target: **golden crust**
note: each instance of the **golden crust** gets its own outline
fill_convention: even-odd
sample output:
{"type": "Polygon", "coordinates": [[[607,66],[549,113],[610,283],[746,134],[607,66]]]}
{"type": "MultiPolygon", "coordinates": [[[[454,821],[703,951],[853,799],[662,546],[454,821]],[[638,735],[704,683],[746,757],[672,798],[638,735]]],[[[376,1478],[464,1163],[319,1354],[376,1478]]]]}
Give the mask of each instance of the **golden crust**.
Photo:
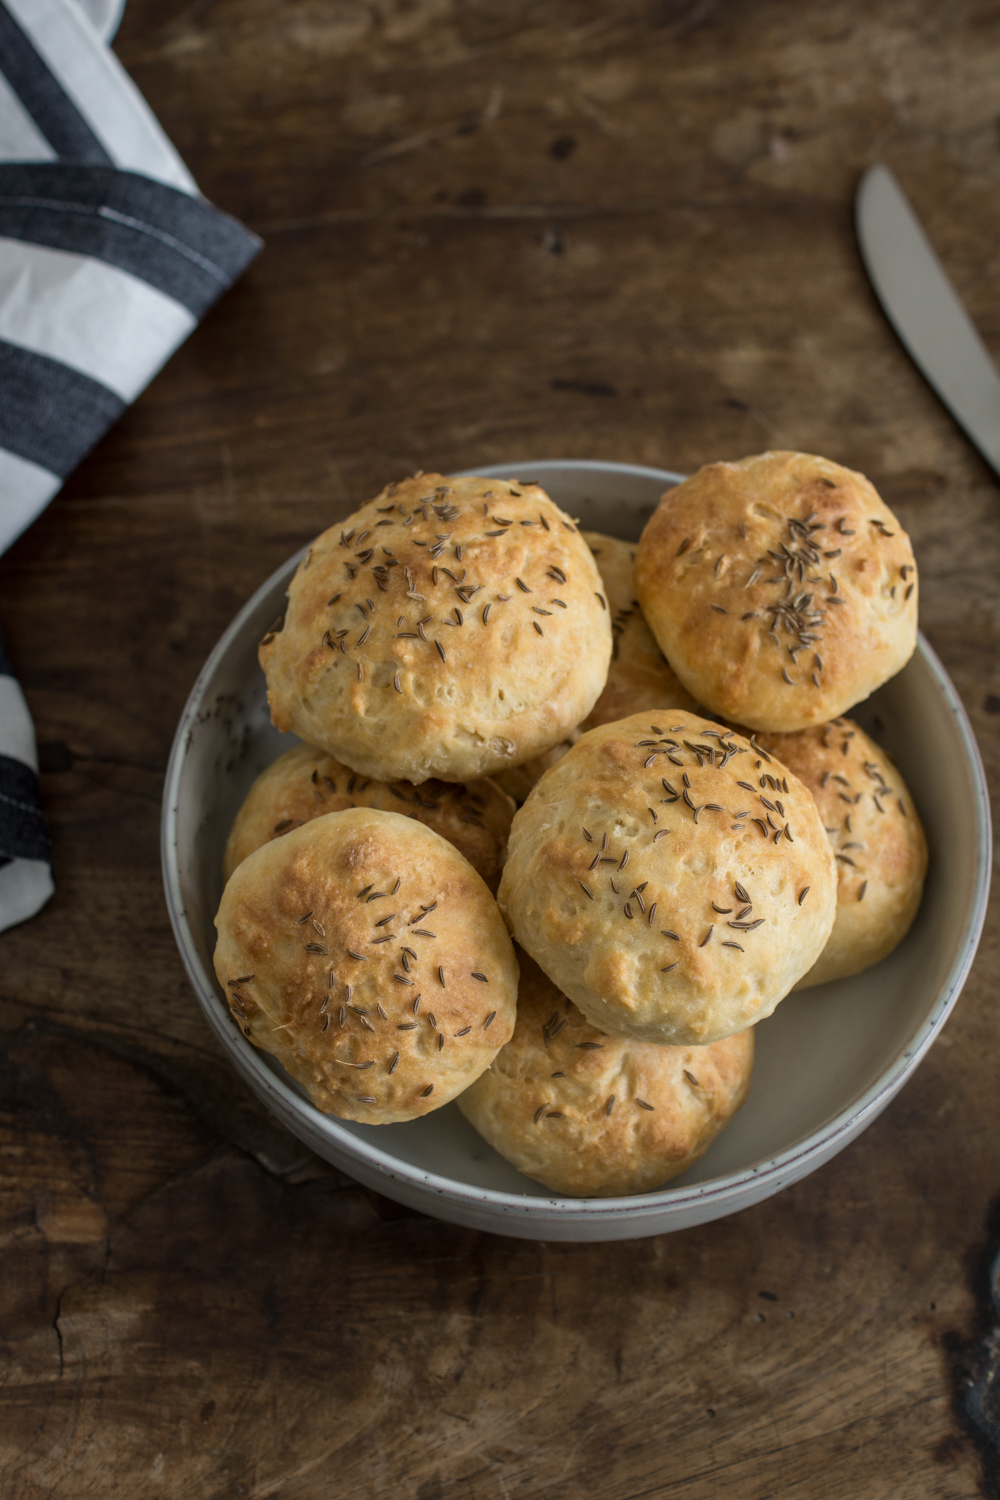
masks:
{"type": "Polygon", "coordinates": [[[217,919],[216,972],[237,1023],[253,1044],[274,1055],[322,1111],[370,1125],[412,1119],[448,1103],[483,1071],[514,1030],[518,970],[513,948],[488,889],[460,853],[431,829],[399,814],[371,809],[352,809],[318,818],[258,849],[240,864],[225,888],[217,919]]]}
{"type": "Polygon", "coordinates": [[[544,773],[562,757],[576,742],[580,734],[579,730],[575,729],[570,731],[565,739],[548,751],[516,767],[496,773],[494,780],[517,804],[523,803],[534,786],[544,773]]]}
{"type": "Polygon", "coordinates": [[[274,725],[322,747],[361,774],[388,781],[465,780],[518,764],[554,747],[590,711],[605,683],[611,651],[610,621],[596,564],[574,525],[539,487],[496,480],[425,475],[390,486],[346,521],[319,536],[290,583],[285,624],[265,637],[260,649],[274,725]]]}
{"type": "Polygon", "coordinates": [[[747,1097],[753,1060],[754,1034],[751,1028],[705,1047],[667,1047],[609,1035],[592,1026],[525,954],[519,954],[521,972],[515,1033],[488,1068],[456,1101],[461,1112],[497,1151],[527,1175],[557,1193],[570,1196],[606,1197],[651,1191],[688,1169],[704,1152],[747,1097]]]}
{"type": "Polygon", "coordinates": [[[583,536],[598,564],[612,621],[613,647],[607,682],[591,713],[563,742],[541,756],[496,776],[496,780],[520,804],[543,774],[576,742],[581,732],[650,708],[697,710],[697,705],[681,685],[666,661],[641,612],[635,596],[634,569],[636,545],[596,532],[583,532],[583,536]]]}
{"type": "Polygon", "coordinates": [[[793,771],[814,796],[838,863],[837,911],[832,932],[817,962],[796,986],[798,990],[855,974],[885,958],[907,934],[919,908],[927,865],[927,841],[915,806],[899,772],[886,754],[850,719],[838,719],[827,725],[790,735],[759,735],[759,742],[793,771]]]}
{"type": "Polygon", "coordinates": [[[903,667],[915,648],[917,623],[917,573],[909,538],[866,477],[817,456],[774,451],[732,463],[712,463],[663,496],[639,543],[636,566],[637,593],[648,623],[683,685],[712,712],[760,731],[789,732],[827,722],[866,697],[903,667]]]}
{"type": "Polygon", "coordinates": [[[607,682],[594,708],[580,726],[583,731],[650,709],[678,708],[697,712],[698,705],[681,684],[666,660],[640,609],[636,593],[634,567],[637,545],[596,532],[584,532],[583,536],[595,558],[603,580],[612,618],[613,647],[607,682]]]}
{"type": "Polygon", "coordinates": [[[241,861],[260,846],[317,817],[357,806],[397,812],[430,827],[458,849],[494,893],[498,885],[515,802],[487,777],[467,783],[427,782],[418,787],[402,780],[391,784],[360,776],[318,748],[300,743],[278,758],[255,781],[237,815],[226,846],[223,869],[226,881],[241,861]]]}
{"type": "Polygon", "coordinates": [[[705,1045],[765,1018],[816,961],[830,934],[836,909],[836,873],[833,855],[811,793],[796,778],[733,732],[676,709],[665,715],[644,714],[591,730],[543,777],[514,818],[497,901],[516,940],[594,1025],[613,1032],[670,1045],[705,1045]]]}

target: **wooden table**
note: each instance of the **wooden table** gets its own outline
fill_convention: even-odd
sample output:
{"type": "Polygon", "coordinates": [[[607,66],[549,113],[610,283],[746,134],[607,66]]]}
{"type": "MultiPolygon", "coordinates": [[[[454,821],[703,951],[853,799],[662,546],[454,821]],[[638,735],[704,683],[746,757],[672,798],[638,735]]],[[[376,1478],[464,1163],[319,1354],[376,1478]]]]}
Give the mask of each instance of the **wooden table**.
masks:
{"type": "Polygon", "coordinates": [[[264,254],[0,565],[0,613],[38,728],[59,891],[41,915],[0,937],[3,1097],[1,1494],[8,1500],[60,1495],[466,1500],[968,1497],[998,1492],[998,1457],[962,1414],[966,1380],[980,1368],[1000,1184],[996,910],[958,1009],[917,1076],[872,1128],[824,1169],[755,1210],[673,1236],[615,1245],[547,1245],[479,1235],[400,1210],[313,1158],[256,1107],[219,1054],[188,987],[166,920],[157,851],[160,789],[174,726],[201,661],[242,601],[300,543],[402,472],[567,454],[680,468],[777,446],[821,452],[869,473],[913,536],[922,572],[922,625],[963,694],[995,787],[1000,756],[1000,501],[996,483],[908,362],[880,314],[855,251],[850,204],[860,170],[879,157],[897,170],[994,352],[1000,354],[1000,11],[979,1],[513,0],[494,6],[446,0],[131,0],[116,48],[208,195],[265,236],[264,254]]]}

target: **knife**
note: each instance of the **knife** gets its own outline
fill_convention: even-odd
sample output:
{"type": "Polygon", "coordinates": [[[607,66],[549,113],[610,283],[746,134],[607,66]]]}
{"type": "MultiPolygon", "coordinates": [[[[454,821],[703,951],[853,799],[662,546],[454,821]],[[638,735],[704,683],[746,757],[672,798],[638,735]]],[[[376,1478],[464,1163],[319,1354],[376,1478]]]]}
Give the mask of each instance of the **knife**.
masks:
{"type": "Polygon", "coordinates": [[[856,227],[863,262],[885,313],[914,362],[993,469],[1000,475],[1000,375],[948,278],[912,208],[892,173],[880,164],[865,172],[856,195],[856,227]]]}

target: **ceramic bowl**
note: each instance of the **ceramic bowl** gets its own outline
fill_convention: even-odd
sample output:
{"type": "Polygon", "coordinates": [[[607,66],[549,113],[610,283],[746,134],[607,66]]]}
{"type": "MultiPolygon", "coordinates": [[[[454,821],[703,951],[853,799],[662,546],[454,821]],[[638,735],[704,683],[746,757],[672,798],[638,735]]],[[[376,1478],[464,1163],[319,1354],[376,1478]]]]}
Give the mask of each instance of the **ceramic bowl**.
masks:
{"type": "MultiPolygon", "coordinates": [[[[888,959],[857,977],[789,996],[759,1028],[751,1095],[740,1113],[695,1166],[663,1189],[632,1198],[561,1199],[523,1176],[481,1140],[453,1103],[415,1122],[374,1127],[339,1120],[318,1111],[276,1063],[249,1044],[232,1020],[211,966],[223,849],[232,820],[255,776],[295,740],[271,728],[256,647],[267,627],[284,610],[284,593],[299,556],[279,568],[242,609],[205,663],[181,719],[168,768],[163,809],[162,849],[166,894],[175,935],[198,1001],[237,1071],[271,1111],[314,1151],[380,1193],[447,1220],[508,1235],[549,1240],[611,1240],[651,1235],[714,1219],[758,1202],[812,1172],[851,1142],[884,1109],[925,1055],[961,990],[981,933],[990,871],[990,828],[986,787],[978,751],[957,692],[924,639],[906,668],[854,713],[899,765],[923,819],[930,847],[930,866],[922,908],[906,940],[888,959]]],[[[546,461],[480,469],[493,477],[535,479],[587,528],[636,539],[664,489],[682,477],[667,471],[600,462],[546,461]]]]}

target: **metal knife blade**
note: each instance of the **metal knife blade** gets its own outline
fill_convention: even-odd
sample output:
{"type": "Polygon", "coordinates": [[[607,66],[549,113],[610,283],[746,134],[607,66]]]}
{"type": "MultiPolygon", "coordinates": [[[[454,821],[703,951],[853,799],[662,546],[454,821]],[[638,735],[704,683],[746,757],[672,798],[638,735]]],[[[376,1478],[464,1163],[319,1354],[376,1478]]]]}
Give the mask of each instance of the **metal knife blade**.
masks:
{"type": "Polygon", "coordinates": [[[878,164],[864,174],[856,197],[856,227],[862,258],[885,313],[914,362],[990,465],[1000,474],[1000,375],[948,278],[912,208],[891,171],[878,164]]]}

